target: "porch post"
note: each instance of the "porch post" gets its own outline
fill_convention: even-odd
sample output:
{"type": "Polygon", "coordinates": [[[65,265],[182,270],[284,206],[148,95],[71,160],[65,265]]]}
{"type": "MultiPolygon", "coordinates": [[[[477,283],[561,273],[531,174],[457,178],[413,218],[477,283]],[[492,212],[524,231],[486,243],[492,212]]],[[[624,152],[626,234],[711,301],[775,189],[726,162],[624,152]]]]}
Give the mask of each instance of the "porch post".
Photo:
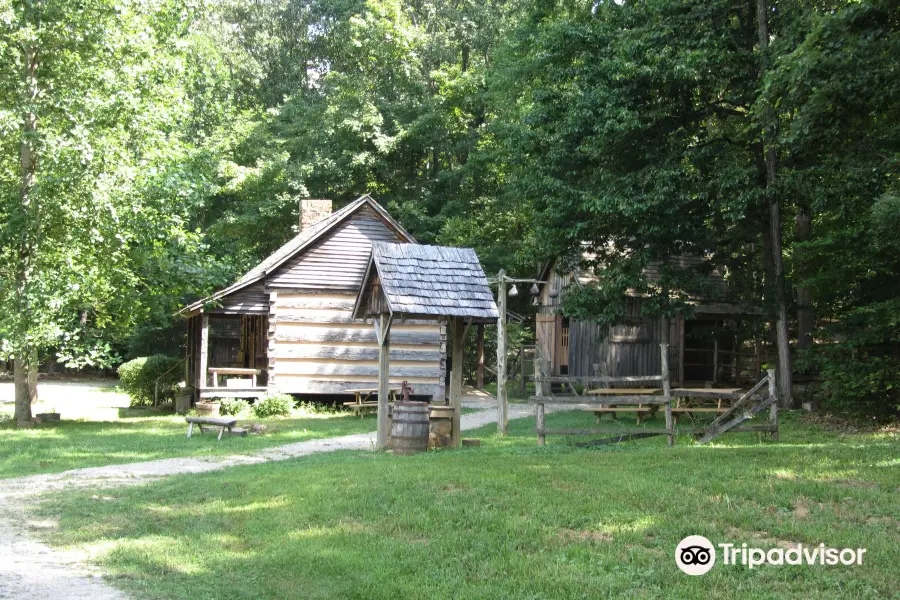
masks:
{"type": "Polygon", "coordinates": [[[388,421],[389,399],[389,361],[391,316],[383,313],[373,318],[376,331],[376,338],[379,345],[378,399],[376,450],[387,450],[389,440],[388,421]]]}
{"type": "Polygon", "coordinates": [[[498,432],[502,435],[508,435],[508,402],[507,377],[507,317],[506,313],[507,301],[506,276],[505,270],[501,269],[499,273],[498,299],[498,308],[499,312],[497,336],[497,396],[498,418],[498,432]]]}
{"type": "Polygon", "coordinates": [[[199,354],[200,358],[198,380],[198,391],[207,386],[208,360],[209,330],[209,314],[204,312],[201,316],[201,330],[199,354]]]}
{"type": "Polygon", "coordinates": [[[461,407],[463,376],[463,357],[465,324],[463,319],[459,317],[451,317],[449,323],[452,334],[452,367],[450,379],[450,404],[453,408],[453,430],[451,447],[459,447],[461,443],[461,407]]]}
{"type": "Polygon", "coordinates": [[[481,390],[484,386],[484,365],[485,361],[484,346],[485,325],[482,323],[477,324],[477,356],[476,379],[476,388],[481,390]]]}

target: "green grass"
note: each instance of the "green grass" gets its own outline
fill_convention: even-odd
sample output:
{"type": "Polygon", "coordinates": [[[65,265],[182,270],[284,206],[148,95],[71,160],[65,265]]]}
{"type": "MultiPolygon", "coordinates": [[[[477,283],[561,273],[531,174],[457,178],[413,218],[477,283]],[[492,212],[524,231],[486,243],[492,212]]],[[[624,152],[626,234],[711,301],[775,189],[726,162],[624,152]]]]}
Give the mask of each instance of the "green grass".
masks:
{"type": "Polygon", "coordinates": [[[208,456],[243,453],[267,447],[309,440],[373,431],[377,425],[374,417],[361,418],[348,414],[326,415],[298,418],[240,419],[241,424],[248,422],[264,424],[269,429],[264,434],[241,437],[224,436],[219,442],[214,434],[195,435],[188,440],[185,435],[187,428],[184,418],[172,415],[123,418],[107,421],[63,421],[58,424],[45,424],[29,430],[16,429],[10,420],[0,423],[0,479],[39,473],[64,471],[68,469],[185,456],[208,456]]]}
{"type": "MultiPolygon", "coordinates": [[[[800,423],[794,415],[785,414],[779,444],[752,434],[733,435],[712,446],[696,446],[684,437],[671,449],[661,437],[596,448],[575,448],[560,438],[550,438],[548,447],[536,448],[532,418],[511,421],[511,437],[499,439],[490,425],[475,433],[483,446],[404,457],[375,453],[345,452],[174,478],[146,486],[55,495],[39,508],[43,516],[58,518],[59,527],[48,534],[51,544],[88,550],[114,584],[139,599],[424,598],[812,598],[898,598],[896,565],[900,557],[900,521],[898,515],[900,443],[889,434],[846,435],[800,423]],[[764,547],[788,542],[869,548],[863,565],[851,567],[716,567],[704,577],[685,576],[674,566],[674,546],[688,534],[764,547]]],[[[592,417],[583,413],[549,414],[549,426],[586,425],[592,417]]]]}

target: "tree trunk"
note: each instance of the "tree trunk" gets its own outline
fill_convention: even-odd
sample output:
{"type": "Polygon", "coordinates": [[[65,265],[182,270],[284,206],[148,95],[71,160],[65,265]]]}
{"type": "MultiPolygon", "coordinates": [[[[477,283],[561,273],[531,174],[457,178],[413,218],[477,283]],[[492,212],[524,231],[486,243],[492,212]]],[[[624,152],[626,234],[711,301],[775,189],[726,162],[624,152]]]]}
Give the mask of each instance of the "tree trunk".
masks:
{"type": "MultiPolygon", "coordinates": [[[[799,285],[796,289],[797,297],[798,343],[798,348],[803,349],[809,348],[812,344],[812,331],[814,327],[814,316],[811,293],[808,287],[799,285]]],[[[807,203],[802,203],[796,218],[795,231],[795,242],[803,242],[809,240],[811,236],[811,229],[812,225],[810,211],[807,203]]],[[[795,255],[800,253],[795,249],[795,255]]]]}
{"type": "Polygon", "coordinates": [[[28,362],[18,357],[14,359],[14,395],[15,399],[14,412],[14,419],[16,423],[30,423],[32,420],[31,403],[31,397],[29,392],[28,377],[28,362]]]}
{"type": "Polygon", "coordinates": [[[23,116],[20,149],[20,209],[26,218],[22,229],[16,267],[16,286],[17,308],[14,345],[16,349],[16,358],[14,362],[14,377],[15,399],[14,419],[18,423],[30,423],[32,419],[31,404],[36,397],[36,349],[26,342],[30,328],[31,310],[28,300],[37,241],[40,237],[40,212],[32,196],[36,172],[36,144],[37,118],[33,104],[38,96],[37,68],[38,64],[37,53],[31,45],[26,45],[23,54],[23,82],[25,86],[27,107],[23,116]]]}
{"type": "MultiPolygon", "coordinates": [[[[775,331],[777,354],[778,395],[782,406],[790,407],[793,402],[790,348],[788,332],[787,313],[782,243],[781,206],[775,187],[776,179],[776,157],[774,143],[775,116],[772,107],[767,104],[764,108],[764,127],[763,131],[766,183],[769,199],[769,211],[772,263],[774,267],[775,331]]],[[[762,55],[761,78],[764,75],[769,38],[767,18],[768,12],[767,0],[757,0],[757,13],[760,50],[762,55]]]]}
{"type": "Polygon", "coordinates": [[[27,369],[27,391],[29,399],[29,404],[32,405],[38,401],[38,393],[37,389],[38,381],[38,367],[39,365],[36,353],[33,353],[27,369]]]}

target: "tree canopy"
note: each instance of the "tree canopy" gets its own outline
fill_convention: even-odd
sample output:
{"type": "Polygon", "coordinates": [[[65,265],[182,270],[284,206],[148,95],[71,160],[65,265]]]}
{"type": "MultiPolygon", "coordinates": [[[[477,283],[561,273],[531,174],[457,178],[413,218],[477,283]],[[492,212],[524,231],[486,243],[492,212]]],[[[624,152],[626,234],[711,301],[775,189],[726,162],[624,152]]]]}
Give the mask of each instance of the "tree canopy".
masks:
{"type": "Polygon", "coordinates": [[[183,334],[176,308],[234,279],[296,233],[299,199],[320,196],[341,203],[370,192],[421,242],[475,246],[486,268],[532,276],[543,259],[588,252],[605,269],[601,286],[568,295],[566,311],[577,318],[612,324],[623,317],[623,292],[634,288],[647,294],[646,316],[672,316],[707,285],[706,268],[723,269],[736,296],[767,311],[774,323],[783,304],[800,371],[821,375],[831,396],[896,412],[900,300],[898,159],[900,155],[900,9],[891,0],[622,0],[489,0],[221,0],[0,0],[0,310],[0,356],[21,361],[22,368],[50,359],[75,367],[104,367],[138,355],[178,352],[183,334]],[[682,267],[675,257],[705,255],[709,266],[682,267]],[[658,264],[663,277],[651,283],[644,273],[658,264]],[[778,266],[783,262],[786,285],[780,302],[778,266]],[[773,202],[782,219],[773,226],[773,202]]]}

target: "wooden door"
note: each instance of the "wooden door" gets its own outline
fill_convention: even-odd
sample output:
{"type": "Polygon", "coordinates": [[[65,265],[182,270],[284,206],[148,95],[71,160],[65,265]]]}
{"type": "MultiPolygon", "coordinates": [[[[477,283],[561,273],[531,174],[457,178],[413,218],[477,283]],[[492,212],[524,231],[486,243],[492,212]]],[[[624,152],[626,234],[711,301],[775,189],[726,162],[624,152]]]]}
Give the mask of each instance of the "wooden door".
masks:
{"type": "Polygon", "coordinates": [[[548,375],[557,373],[556,349],[557,345],[556,336],[557,326],[557,319],[555,315],[542,315],[538,314],[536,317],[536,331],[537,345],[545,365],[549,365],[548,375]]]}
{"type": "Polygon", "coordinates": [[[555,332],[555,356],[558,360],[554,365],[554,374],[561,375],[565,375],[569,374],[568,365],[569,367],[569,319],[560,315],[556,317],[555,332]]]}

